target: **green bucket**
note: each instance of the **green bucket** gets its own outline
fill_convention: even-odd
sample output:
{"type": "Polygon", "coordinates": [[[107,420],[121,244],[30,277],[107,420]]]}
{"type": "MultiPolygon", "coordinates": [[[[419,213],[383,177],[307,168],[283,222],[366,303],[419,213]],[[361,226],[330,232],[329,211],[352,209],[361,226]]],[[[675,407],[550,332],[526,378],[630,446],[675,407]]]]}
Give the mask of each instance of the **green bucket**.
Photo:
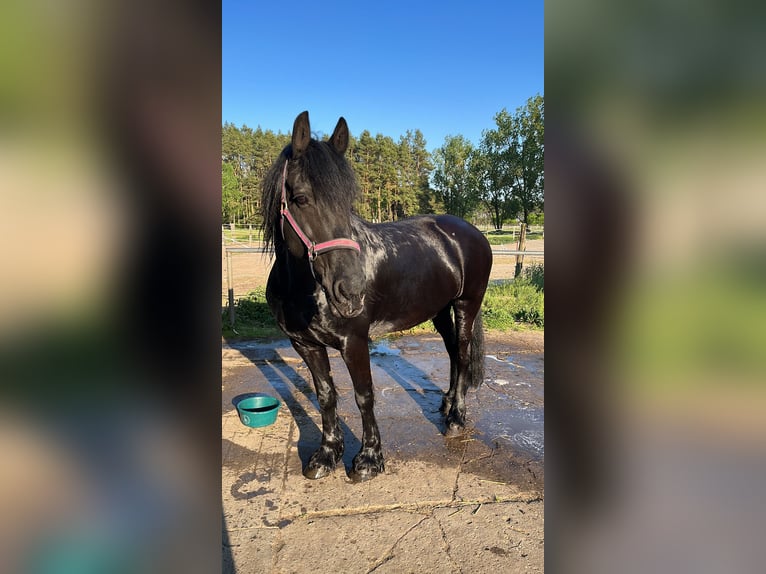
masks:
{"type": "Polygon", "coordinates": [[[255,428],[267,426],[273,424],[276,420],[279,408],[281,404],[279,400],[269,395],[259,395],[241,399],[236,405],[241,421],[244,425],[255,428]]]}

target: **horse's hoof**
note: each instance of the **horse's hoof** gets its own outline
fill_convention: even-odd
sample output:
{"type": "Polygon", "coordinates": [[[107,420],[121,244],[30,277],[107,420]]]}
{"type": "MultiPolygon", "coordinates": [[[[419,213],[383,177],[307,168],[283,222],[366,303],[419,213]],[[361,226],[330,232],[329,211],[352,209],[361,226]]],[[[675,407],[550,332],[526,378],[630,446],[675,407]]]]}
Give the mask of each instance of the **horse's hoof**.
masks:
{"type": "Polygon", "coordinates": [[[369,480],[373,478],[379,474],[384,472],[384,464],[382,454],[373,452],[362,455],[361,453],[354,459],[352,467],[348,474],[349,478],[354,482],[361,482],[369,480]]]}
{"type": "Polygon", "coordinates": [[[445,437],[449,438],[453,438],[457,437],[462,436],[465,430],[465,427],[456,423],[451,423],[447,425],[445,432],[445,437]]]}
{"type": "Polygon", "coordinates": [[[364,469],[363,471],[359,471],[351,470],[348,475],[350,480],[355,483],[363,482],[371,479],[377,476],[378,472],[371,469],[364,469]]]}
{"type": "Polygon", "coordinates": [[[320,479],[330,475],[334,469],[330,467],[325,466],[308,466],[304,469],[303,474],[306,478],[313,480],[320,479]]]}
{"type": "Polygon", "coordinates": [[[465,427],[465,410],[462,411],[456,408],[451,411],[445,418],[445,436],[450,437],[460,436],[463,432],[465,427]]]}
{"type": "Polygon", "coordinates": [[[327,446],[323,446],[314,453],[303,471],[305,477],[313,480],[322,478],[332,474],[342,453],[343,448],[341,444],[337,453],[327,446]]]}
{"type": "Polygon", "coordinates": [[[367,468],[351,469],[348,475],[352,482],[363,482],[375,478],[379,474],[383,472],[382,468],[365,467],[367,468]]]}

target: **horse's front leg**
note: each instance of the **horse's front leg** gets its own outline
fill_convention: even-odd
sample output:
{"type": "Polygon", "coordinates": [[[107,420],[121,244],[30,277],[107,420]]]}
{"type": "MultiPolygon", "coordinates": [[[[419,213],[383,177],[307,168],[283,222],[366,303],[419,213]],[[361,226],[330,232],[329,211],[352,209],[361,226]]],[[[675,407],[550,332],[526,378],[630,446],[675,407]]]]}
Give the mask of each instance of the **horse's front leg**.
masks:
{"type": "Polygon", "coordinates": [[[322,420],[322,442],[320,448],[313,454],[303,472],[304,476],[310,479],[318,479],[329,475],[341,459],[344,448],[344,441],[343,434],[337,414],[337,394],[330,372],[330,366],[326,347],[320,346],[311,346],[292,340],[293,346],[306,363],[311,372],[320,407],[322,420]]]}
{"type": "Polygon", "coordinates": [[[354,386],[356,402],[361,414],[363,429],[361,449],[353,461],[353,467],[349,475],[352,480],[361,481],[369,479],[384,471],[384,464],[379,430],[374,413],[374,396],[370,364],[369,349],[366,337],[350,337],[344,349],[341,350],[343,358],[348,368],[354,386]]]}

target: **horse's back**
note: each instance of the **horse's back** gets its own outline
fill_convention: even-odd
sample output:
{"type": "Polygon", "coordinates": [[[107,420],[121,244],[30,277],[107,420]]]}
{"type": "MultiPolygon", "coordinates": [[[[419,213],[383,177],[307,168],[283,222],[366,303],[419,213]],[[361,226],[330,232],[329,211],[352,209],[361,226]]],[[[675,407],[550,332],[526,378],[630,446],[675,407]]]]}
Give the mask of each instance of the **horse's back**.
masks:
{"type": "Polygon", "coordinates": [[[368,229],[376,236],[372,243],[376,252],[372,258],[375,264],[368,268],[370,293],[370,320],[381,327],[373,327],[373,332],[405,329],[430,319],[456,299],[468,299],[481,300],[487,285],[492,262],[492,252],[486,237],[471,224],[457,217],[447,215],[429,216],[409,218],[392,223],[371,225],[368,229]]]}
{"type": "Polygon", "coordinates": [[[373,225],[372,228],[380,241],[375,242],[385,254],[392,267],[398,268],[400,272],[411,273],[415,276],[427,272],[432,276],[436,270],[447,270],[452,274],[461,276],[461,283],[472,281],[480,283],[488,281],[492,263],[491,246],[482,232],[464,219],[451,215],[424,215],[404,219],[396,222],[373,225]]]}
{"type": "Polygon", "coordinates": [[[491,247],[484,234],[473,225],[465,220],[459,217],[451,215],[438,215],[433,217],[434,221],[439,228],[461,242],[465,247],[482,252],[491,257],[491,247]]]}
{"type": "Polygon", "coordinates": [[[454,238],[462,264],[464,283],[464,296],[475,296],[482,297],[489,279],[492,263],[492,252],[491,247],[485,235],[474,226],[463,219],[452,215],[441,215],[434,218],[436,225],[450,237],[454,238]]]}

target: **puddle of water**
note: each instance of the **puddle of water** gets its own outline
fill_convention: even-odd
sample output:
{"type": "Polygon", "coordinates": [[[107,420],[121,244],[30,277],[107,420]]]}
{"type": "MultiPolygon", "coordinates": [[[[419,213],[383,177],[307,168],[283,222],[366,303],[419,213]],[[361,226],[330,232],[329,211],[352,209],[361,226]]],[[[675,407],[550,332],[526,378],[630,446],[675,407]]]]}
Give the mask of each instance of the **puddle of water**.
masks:
{"type": "Polygon", "coordinates": [[[535,458],[540,458],[544,456],[544,418],[541,409],[525,408],[514,407],[510,409],[485,408],[475,409],[474,427],[477,432],[477,438],[490,447],[496,447],[498,442],[510,443],[514,450],[523,451],[535,458]]]}
{"type": "Polygon", "coordinates": [[[541,374],[544,372],[543,366],[543,362],[540,357],[534,356],[516,356],[510,355],[505,358],[500,358],[495,355],[488,354],[485,358],[495,362],[509,365],[515,369],[521,369],[529,371],[532,373],[541,374]]]}
{"type": "Polygon", "coordinates": [[[269,350],[271,351],[279,349],[291,348],[291,344],[287,339],[267,342],[259,341],[236,341],[222,344],[224,348],[230,348],[240,350],[269,350]]]}
{"type": "Polygon", "coordinates": [[[391,347],[389,341],[385,339],[382,339],[372,344],[370,348],[370,356],[397,356],[401,354],[401,350],[397,348],[391,347]]]}
{"type": "Polygon", "coordinates": [[[518,446],[541,457],[544,455],[544,434],[542,430],[526,430],[515,434],[511,437],[511,441],[518,446]]]}
{"type": "Polygon", "coordinates": [[[515,364],[510,360],[510,357],[506,359],[501,359],[494,355],[489,354],[485,356],[488,359],[493,360],[497,362],[509,364],[515,367],[519,366],[515,364]]]}

